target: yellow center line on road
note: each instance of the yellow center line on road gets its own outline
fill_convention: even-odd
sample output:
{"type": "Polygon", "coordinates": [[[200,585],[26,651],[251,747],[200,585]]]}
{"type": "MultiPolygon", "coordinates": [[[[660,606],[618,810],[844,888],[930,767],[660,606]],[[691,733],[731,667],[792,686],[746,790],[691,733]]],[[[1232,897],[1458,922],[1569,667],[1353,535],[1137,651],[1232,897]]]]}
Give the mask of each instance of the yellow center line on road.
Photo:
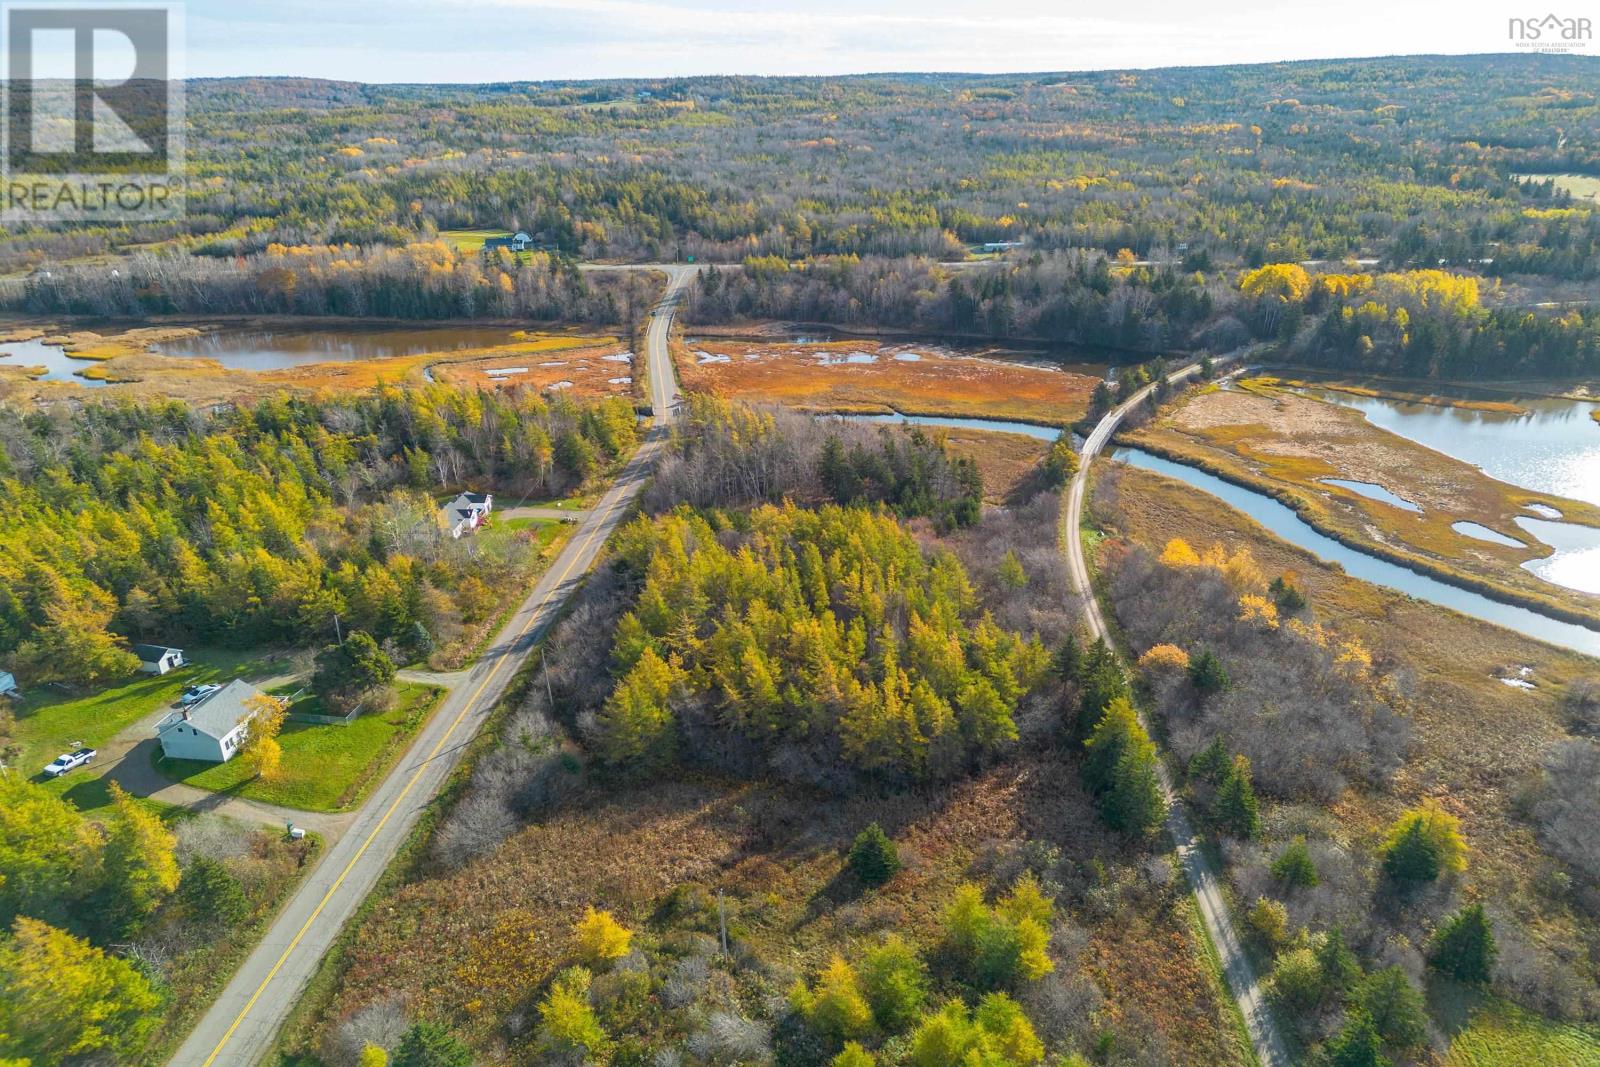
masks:
{"type": "MultiPolygon", "coordinates": [[[[202,1065],[211,1067],[254,1006],[378,835],[409,794],[430,762],[436,757],[510,658],[509,652],[503,652],[482,682],[388,808],[281,954],[202,1065]]],[[[556,581],[545,601],[534,608],[528,621],[512,641],[513,646],[522,640],[538,620],[551,599],[570,576],[573,569],[590,549],[596,537],[606,526],[621,500],[620,494],[596,516],[597,522],[556,581]]],[[[647,441],[635,460],[643,460],[652,449],[647,441]]],[[[619,484],[627,480],[626,468],[619,484]]]]}

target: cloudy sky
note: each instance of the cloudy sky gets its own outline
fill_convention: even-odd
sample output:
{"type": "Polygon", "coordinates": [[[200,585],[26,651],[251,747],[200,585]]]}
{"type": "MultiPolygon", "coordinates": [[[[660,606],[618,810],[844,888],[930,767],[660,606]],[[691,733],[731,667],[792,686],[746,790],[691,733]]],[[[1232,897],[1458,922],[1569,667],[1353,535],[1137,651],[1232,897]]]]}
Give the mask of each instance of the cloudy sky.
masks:
{"type": "MultiPolygon", "coordinates": [[[[277,0],[271,4],[220,0],[187,0],[188,72],[191,76],[291,74],[376,82],[488,81],[708,74],[827,74],[896,71],[1012,72],[1225,63],[1342,56],[1509,51],[1506,20],[1527,4],[1486,0],[1366,0],[1294,4],[1276,0],[1124,0],[1091,4],[1075,0],[653,0],[277,0]]],[[[1590,13],[1592,0],[1552,0],[1557,14],[1590,13]]]]}

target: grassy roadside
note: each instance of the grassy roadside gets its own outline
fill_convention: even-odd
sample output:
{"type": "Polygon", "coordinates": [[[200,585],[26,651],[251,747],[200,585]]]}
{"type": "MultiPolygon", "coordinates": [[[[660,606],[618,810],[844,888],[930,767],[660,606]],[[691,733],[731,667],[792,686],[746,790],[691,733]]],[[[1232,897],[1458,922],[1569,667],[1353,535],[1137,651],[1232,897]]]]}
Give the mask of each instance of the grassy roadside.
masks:
{"type": "MultiPolygon", "coordinates": [[[[466,743],[461,759],[444,786],[421,813],[413,830],[332,944],[299,997],[279,1033],[276,1059],[266,1061],[282,1067],[315,1067],[321,1063],[311,1052],[310,1045],[322,1016],[331,1005],[348,962],[349,952],[365,921],[418,871],[435,827],[469,781],[477,761],[500,744],[499,729],[508,715],[523,699],[540,663],[535,645],[513,677],[501,699],[478,732],[466,743]]],[[[560,624],[582,585],[569,596],[540,640],[540,644],[560,624]]]]}
{"type": "Polygon", "coordinates": [[[141,1062],[152,1066],[166,1062],[206,1011],[211,1006],[247,956],[252,952],[306,874],[313,868],[325,844],[319,835],[310,834],[297,843],[263,832],[258,835],[267,844],[263,863],[272,861],[267,874],[254,882],[255,891],[261,898],[247,923],[227,929],[213,948],[168,977],[169,1011],[160,1021],[141,1062]]]}

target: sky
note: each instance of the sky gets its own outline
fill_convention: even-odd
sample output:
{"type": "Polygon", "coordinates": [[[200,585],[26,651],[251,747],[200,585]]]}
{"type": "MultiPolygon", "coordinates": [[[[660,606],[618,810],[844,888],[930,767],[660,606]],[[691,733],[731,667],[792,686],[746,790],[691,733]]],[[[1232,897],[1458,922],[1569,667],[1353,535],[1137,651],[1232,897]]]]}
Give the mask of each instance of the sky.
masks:
{"type": "MultiPolygon", "coordinates": [[[[470,82],[721,74],[838,74],[895,71],[1017,72],[1190,65],[1374,55],[1509,52],[1508,18],[1528,14],[1526,0],[1346,0],[1311,4],[1282,0],[1122,0],[1090,4],[1074,0],[782,0],[749,3],[711,0],[187,0],[188,76],[295,75],[372,82],[470,82]]],[[[1593,13],[1592,0],[1550,0],[1552,12],[1563,16],[1593,13]]]]}

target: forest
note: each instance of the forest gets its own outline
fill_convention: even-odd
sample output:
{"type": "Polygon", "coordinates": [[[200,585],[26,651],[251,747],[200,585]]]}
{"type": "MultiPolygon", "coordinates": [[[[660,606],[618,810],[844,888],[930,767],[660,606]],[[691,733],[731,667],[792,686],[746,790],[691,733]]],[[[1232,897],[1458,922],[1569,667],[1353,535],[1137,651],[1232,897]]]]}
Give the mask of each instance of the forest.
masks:
{"type": "Polygon", "coordinates": [[[637,439],[635,412],[620,398],[583,406],[517,391],[483,392],[429,386],[315,399],[279,397],[206,415],[179,402],[113,403],[0,415],[0,656],[26,684],[56,681],[93,685],[127,674],[135,668],[127,641],[297,644],[327,640],[337,617],[415,661],[459,639],[465,626],[496,614],[502,590],[527,573],[533,561],[531,542],[507,538],[496,551],[477,551],[449,538],[438,522],[436,494],[463,485],[538,496],[561,495],[631,451],[637,439]]]}

